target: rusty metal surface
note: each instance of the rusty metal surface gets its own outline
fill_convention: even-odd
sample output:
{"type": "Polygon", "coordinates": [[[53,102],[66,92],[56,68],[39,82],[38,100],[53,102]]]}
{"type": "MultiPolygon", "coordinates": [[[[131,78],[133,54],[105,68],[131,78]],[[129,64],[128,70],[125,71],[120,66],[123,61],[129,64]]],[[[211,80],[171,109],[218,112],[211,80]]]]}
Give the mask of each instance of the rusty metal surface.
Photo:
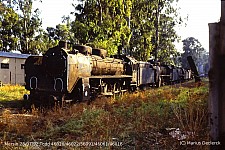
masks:
{"type": "Polygon", "coordinates": [[[102,57],[102,58],[106,58],[107,54],[107,51],[103,49],[97,48],[93,48],[92,51],[92,55],[96,55],[102,57]]]}
{"type": "Polygon", "coordinates": [[[118,59],[112,58],[107,57],[104,59],[99,56],[95,55],[92,55],[92,75],[119,75],[123,74],[124,70],[123,65],[124,67],[122,60],[118,59]]]}
{"type": "MultiPolygon", "coordinates": [[[[77,101],[88,100],[94,97],[98,94],[107,95],[114,95],[129,90],[133,91],[140,87],[146,87],[151,84],[154,85],[157,81],[157,76],[160,76],[161,67],[159,65],[155,68],[151,63],[147,62],[138,61],[132,57],[122,55],[112,56],[112,58],[106,56],[106,51],[102,49],[92,49],[91,47],[80,45],[82,46],[76,45],[72,51],[68,50],[65,43],[61,43],[61,46],[57,46],[49,49],[44,55],[43,57],[37,57],[29,58],[25,66],[27,75],[26,77],[27,89],[30,89],[32,97],[39,97],[39,100],[43,99],[62,101],[66,100],[77,101]],[[157,74],[157,68],[159,69],[157,74]]],[[[174,80],[178,80],[179,76],[177,68],[173,68],[170,66],[164,66],[165,73],[163,79],[168,79],[168,83],[174,76],[174,80]]]]}
{"type": "Polygon", "coordinates": [[[80,53],[81,53],[85,55],[91,55],[92,53],[92,48],[88,46],[84,45],[74,45],[73,48],[78,50],[79,52],[80,53]]]}
{"type": "Polygon", "coordinates": [[[178,81],[179,80],[179,76],[177,68],[174,67],[172,70],[172,79],[173,83],[174,81],[178,81]]]}
{"type": "Polygon", "coordinates": [[[132,78],[132,76],[128,75],[104,75],[100,76],[92,76],[89,78],[95,79],[108,78],[108,79],[113,78],[132,78]]]}
{"type": "Polygon", "coordinates": [[[86,56],[82,54],[78,53],[77,55],[69,54],[67,60],[68,58],[67,71],[67,89],[70,93],[72,91],[75,84],[80,78],[87,77],[91,76],[91,61],[89,56],[86,56]]]}
{"type": "Polygon", "coordinates": [[[138,81],[138,85],[149,84],[153,84],[155,81],[155,72],[151,64],[147,62],[145,62],[139,61],[138,64],[139,65],[138,70],[138,78],[137,76],[138,81]]]}

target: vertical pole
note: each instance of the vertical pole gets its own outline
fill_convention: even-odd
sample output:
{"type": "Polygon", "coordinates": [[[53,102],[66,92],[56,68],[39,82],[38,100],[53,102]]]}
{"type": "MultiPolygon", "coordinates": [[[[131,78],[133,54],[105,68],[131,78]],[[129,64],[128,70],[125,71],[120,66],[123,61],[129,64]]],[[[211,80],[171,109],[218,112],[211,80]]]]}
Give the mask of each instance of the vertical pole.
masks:
{"type": "MultiPolygon", "coordinates": [[[[218,89],[218,69],[216,68],[218,64],[216,57],[217,57],[217,53],[219,50],[219,42],[219,24],[217,23],[210,23],[209,26],[209,53],[210,57],[209,59],[210,63],[209,78],[209,100],[208,104],[209,110],[209,115],[210,131],[210,135],[211,141],[218,141],[219,139],[219,112],[218,107],[219,109],[218,100],[219,102],[218,89]]],[[[213,149],[213,147],[210,148],[213,149]]]]}
{"type": "Polygon", "coordinates": [[[223,0],[221,0],[221,11],[220,28],[220,40],[219,47],[220,45],[220,50],[218,58],[218,66],[217,66],[219,73],[218,83],[219,87],[218,91],[219,93],[219,103],[218,101],[219,107],[219,140],[221,141],[222,145],[222,147],[225,147],[225,95],[224,91],[225,87],[225,1],[223,0]]]}
{"type": "Polygon", "coordinates": [[[211,146],[210,149],[221,149],[225,147],[225,91],[224,93],[225,85],[225,0],[221,0],[221,15],[220,22],[218,23],[210,23],[209,26],[209,46],[210,60],[209,81],[209,113],[210,133],[211,141],[219,141],[220,145],[215,146],[211,146]]]}
{"type": "Polygon", "coordinates": [[[221,22],[225,22],[225,0],[221,0],[221,20],[220,18],[221,22]]]}

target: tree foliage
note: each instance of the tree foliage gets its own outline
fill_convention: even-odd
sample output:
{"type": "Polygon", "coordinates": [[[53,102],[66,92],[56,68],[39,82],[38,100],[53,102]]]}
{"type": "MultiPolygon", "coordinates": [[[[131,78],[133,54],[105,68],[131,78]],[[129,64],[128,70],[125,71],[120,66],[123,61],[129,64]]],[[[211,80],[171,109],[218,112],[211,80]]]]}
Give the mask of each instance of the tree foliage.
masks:
{"type": "Polygon", "coordinates": [[[173,7],[172,3],[175,0],[153,0],[149,1],[141,0],[121,0],[117,1],[109,0],[104,1],[102,0],[80,0],[80,4],[74,6],[76,11],[74,13],[76,18],[71,25],[72,31],[75,35],[79,42],[83,44],[87,43],[107,49],[110,54],[116,53],[118,46],[122,45],[125,50],[125,54],[131,54],[135,57],[140,60],[146,60],[150,58],[152,52],[157,51],[160,61],[169,61],[170,55],[177,55],[174,43],[178,37],[174,29],[176,23],[182,20],[178,16],[176,8],[173,7]],[[156,33],[156,28],[158,29],[158,33],[156,33]]]}
{"type": "Polygon", "coordinates": [[[1,22],[5,23],[6,25],[3,24],[1,27],[2,35],[1,39],[2,45],[2,49],[5,51],[15,50],[19,50],[22,53],[38,53],[37,46],[33,43],[38,43],[33,41],[36,40],[36,33],[37,33],[41,30],[40,28],[42,23],[41,22],[41,18],[40,20],[39,15],[40,13],[38,9],[36,9],[32,12],[33,1],[31,0],[14,0],[10,1],[6,0],[2,0],[1,3],[5,8],[1,14],[1,22]]]}
{"type": "Polygon", "coordinates": [[[189,68],[189,63],[188,65],[187,58],[188,56],[192,56],[192,57],[194,61],[197,66],[202,65],[204,65],[208,63],[208,54],[205,49],[204,49],[199,41],[193,37],[189,37],[182,41],[183,43],[183,49],[184,53],[181,54],[181,59],[182,67],[187,68],[189,68]]]}
{"type": "Polygon", "coordinates": [[[90,0],[86,1],[82,0],[80,4],[74,6],[76,10],[75,14],[76,18],[71,25],[72,31],[81,44],[85,44],[88,43],[95,46],[100,46],[100,48],[107,49],[109,54],[116,53],[117,47],[121,45],[127,46],[128,40],[129,42],[130,30],[128,24],[127,18],[128,18],[130,14],[131,4],[132,4],[130,0],[124,1],[117,1],[109,0],[105,1],[101,0],[90,0]]]}
{"type": "Polygon", "coordinates": [[[175,25],[180,24],[182,21],[177,13],[177,9],[171,4],[177,2],[177,0],[120,0],[116,1],[112,0],[79,0],[79,3],[73,5],[75,9],[73,13],[76,19],[71,21],[70,17],[64,16],[63,19],[66,23],[57,25],[54,27],[49,27],[45,30],[41,29],[41,20],[39,17],[40,13],[38,9],[33,9],[33,0],[1,0],[0,11],[1,12],[0,17],[1,21],[0,28],[1,35],[0,44],[1,49],[5,51],[9,51],[17,49],[23,53],[40,53],[57,44],[59,40],[65,40],[77,44],[86,44],[95,47],[107,49],[109,55],[117,53],[118,47],[123,47],[123,53],[134,56],[137,60],[147,60],[157,53],[158,60],[165,62],[172,63],[171,58],[178,56],[174,43],[178,38],[175,29],[175,25]],[[8,24],[8,26],[2,26],[2,22],[8,24]]]}
{"type": "Polygon", "coordinates": [[[19,17],[12,8],[8,8],[4,5],[2,3],[1,7],[2,6],[0,17],[1,21],[0,26],[0,34],[1,42],[0,46],[1,46],[3,51],[9,51],[9,49],[16,49],[17,44],[18,40],[17,34],[19,22],[19,17]]]}

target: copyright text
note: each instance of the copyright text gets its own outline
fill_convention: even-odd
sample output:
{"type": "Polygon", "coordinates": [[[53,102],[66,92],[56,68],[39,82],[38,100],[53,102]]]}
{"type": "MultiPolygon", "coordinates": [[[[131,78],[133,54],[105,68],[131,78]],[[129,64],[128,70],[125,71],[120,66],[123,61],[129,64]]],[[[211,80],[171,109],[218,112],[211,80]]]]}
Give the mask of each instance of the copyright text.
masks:
{"type": "Polygon", "coordinates": [[[213,145],[214,146],[222,144],[219,142],[221,141],[212,142],[214,141],[180,141],[180,145],[194,145],[192,146],[197,145],[210,145],[208,146],[213,145]]]}

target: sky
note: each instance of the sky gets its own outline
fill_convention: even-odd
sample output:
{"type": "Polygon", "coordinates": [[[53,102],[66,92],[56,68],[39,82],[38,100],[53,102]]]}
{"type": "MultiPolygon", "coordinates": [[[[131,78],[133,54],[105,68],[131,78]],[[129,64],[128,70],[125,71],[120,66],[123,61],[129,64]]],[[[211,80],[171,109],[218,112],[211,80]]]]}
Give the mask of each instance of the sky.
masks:
{"type": "MultiPolygon", "coordinates": [[[[62,22],[62,18],[64,15],[67,16],[71,13],[69,12],[74,12],[75,9],[74,8],[71,4],[76,2],[76,0],[42,0],[42,3],[38,2],[39,1],[34,1],[33,9],[39,8],[40,12],[41,10],[41,14],[40,16],[42,20],[42,26],[45,30],[48,27],[54,27],[62,22]]],[[[72,20],[72,17],[71,18],[72,20]]]]}
{"type": "MultiPolygon", "coordinates": [[[[220,18],[221,14],[221,0],[179,0],[178,5],[180,8],[179,13],[180,11],[181,16],[184,18],[188,16],[188,20],[185,21],[187,25],[186,26],[184,25],[176,28],[176,30],[179,36],[181,36],[181,40],[183,40],[187,38],[188,37],[193,37],[199,40],[203,47],[204,48],[208,51],[209,47],[209,34],[208,23],[211,23],[218,22],[220,18]]],[[[42,3],[35,2],[33,7],[39,8],[41,12],[40,18],[41,16],[43,24],[42,26],[45,30],[47,26],[48,27],[54,27],[62,21],[62,16],[66,15],[67,16],[72,12],[74,11],[74,7],[71,5],[77,1],[75,0],[42,0],[42,3]]],[[[178,50],[182,50],[182,42],[180,41],[176,46],[178,50]]]]}
{"type": "MultiPolygon", "coordinates": [[[[179,0],[178,6],[180,7],[180,12],[182,16],[182,17],[186,17],[188,14],[188,20],[184,22],[188,23],[187,24],[187,26],[183,26],[179,28],[177,28],[178,35],[180,35],[182,40],[186,39],[188,37],[193,37],[199,40],[203,47],[204,48],[208,51],[209,49],[209,31],[208,24],[210,23],[219,22],[221,14],[221,0],[179,0]]],[[[182,42],[180,42],[178,46],[179,49],[182,49],[182,42]]]]}

